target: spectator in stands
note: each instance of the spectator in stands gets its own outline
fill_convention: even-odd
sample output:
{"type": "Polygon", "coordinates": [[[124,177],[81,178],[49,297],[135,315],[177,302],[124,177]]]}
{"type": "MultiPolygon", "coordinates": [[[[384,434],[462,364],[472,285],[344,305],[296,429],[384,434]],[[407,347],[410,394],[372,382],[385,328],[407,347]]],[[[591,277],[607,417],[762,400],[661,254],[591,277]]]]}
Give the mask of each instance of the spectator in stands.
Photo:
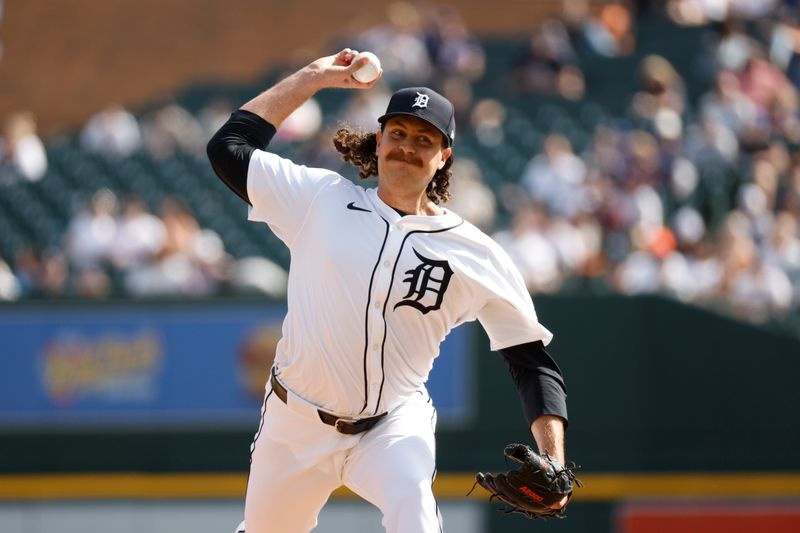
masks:
{"type": "Polygon", "coordinates": [[[635,51],[636,45],[634,30],[634,17],[629,1],[613,1],[601,4],[596,16],[588,19],[583,28],[583,36],[592,51],[599,55],[607,57],[623,57],[631,54],[635,51]]]}
{"type": "Polygon", "coordinates": [[[625,150],[624,155],[626,162],[622,174],[618,176],[620,185],[630,191],[634,191],[640,185],[650,185],[661,187],[665,185],[668,179],[668,170],[665,166],[661,146],[654,136],[644,130],[634,130],[628,137],[627,142],[623,146],[625,150]]]}
{"type": "Polygon", "coordinates": [[[626,256],[616,268],[614,274],[614,284],[617,289],[626,294],[634,294],[656,292],[662,285],[662,260],[675,253],[676,241],[673,233],[664,223],[664,210],[660,197],[653,187],[646,181],[631,180],[626,185],[625,192],[633,207],[626,225],[630,228],[628,237],[634,251],[626,256]]]}
{"type": "MultiPolygon", "coordinates": [[[[507,114],[506,109],[502,102],[496,99],[490,98],[480,100],[474,106],[471,113],[469,122],[478,143],[486,148],[496,147],[502,144],[506,141],[504,127],[507,114]]],[[[459,123],[465,123],[468,121],[462,121],[459,123]]]]}
{"type": "Polygon", "coordinates": [[[414,4],[404,1],[394,1],[387,6],[387,23],[372,27],[359,36],[357,49],[372,51],[380,58],[384,72],[383,81],[390,85],[427,85],[433,73],[431,62],[425,43],[425,37],[419,10],[414,4]]]}
{"type": "Polygon", "coordinates": [[[125,203],[122,215],[119,219],[116,237],[112,245],[111,258],[116,268],[123,270],[139,268],[151,262],[163,248],[165,244],[167,233],[164,223],[149,211],[144,201],[137,197],[130,197],[125,203]]]}
{"type": "Polygon", "coordinates": [[[661,287],[663,291],[687,302],[695,301],[709,294],[710,290],[707,281],[708,276],[703,276],[702,264],[698,260],[699,243],[705,234],[705,224],[700,214],[693,207],[682,207],[672,218],[670,225],[671,230],[675,238],[675,248],[664,257],[661,268],[661,287]]]}
{"type": "Polygon", "coordinates": [[[145,116],[141,125],[142,142],[145,149],[154,159],[160,160],[167,159],[177,152],[199,155],[203,152],[204,140],[204,131],[197,119],[185,109],[176,103],[170,103],[145,116]]]}
{"type": "Polygon", "coordinates": [[[795,8],[784,8],[781,13],[781,18],[774,21],[768,44],[770,61],[783,72],[796,88],[800,87],[800,15],[795,8]]]}
{"type": "Polygon", "coordinates": [[[716,26],[718,33],[718,41],[713,50],[713,57],[715,65],[719,69],[724,69],[739,72],[744,68],[752,53],[753,48],[759,48],[758,42],[749,36],[746,32],[742,22],[736,19],[730,18],[725,20],[720,24],[716,26]]]}
{"type": "Polygon", "coordinates": [[[20,298],[22,294],[22,288],[20,283],[9,266],[2,257],[0,260],[0,301],[14,301],[20,298]]]}
{"type": "Polygon", "coordinates": [[[162,202],[159,215],[167,232],[160,253],[163,258],[172,255],[192,256],[195,242],[201,231],[199,224],[186,205],[176,198],[168,197],[162,202]]]}
{"type": "Polygon", "coordinates": [[[229,259],[219,236],[211,230],[202,229],[187,207],[180,200],[173,198],[165,198],[159,213],[165,229],[165,236],[161,249],[151,262],[138,268],[130,269],[127,273],[125,281],[126,288],[133,294],[139,296],[165,295],[202,296],[212,294],[219,289],[226,275],[225,270],[229,259]]]}
{"type": "Polygon", "coordinates": [[[13,271],[19,283],[22,296],[29,296],[36,291],[38,284],[39,272],[41,260],[41,251],[37,246],[31,245],[27,245],[16,253],[13,271]]]}
{"type": "Polygon", "coordinates": [[[660,112],[671,111],[679,116],[683,114],[686,106],[686,98],[684,81],[669,61],[659,55],[648,55],[641,62],[639,67],[640,71],[641,89],[634,94],[631,104],[631,112],[641,125],[653,130],[657,127],[654,123],[660,112]]]}
{"type": "Polygon", "coordinates": [[[583,199],[583,186],[586,176],[586,166],[582,159],[573,152],[570,141],[561,134],[551,134],[544,140],[541,154],[534,156],[523,171],[521,182],[533,200],[545,204],[552,213],[568,217],[572,217],[580,210],[583,199]]]}
{"type": "Polygon", "coordinates": [[[668,0],[665,11],[673,21],[679,24],[693,26],[702,25],[712,22],[719,22],[727,20],[733,20],[748,19],[757,20],[773,12],[781,4],[780,0],[668,0]]]}
{"type": "Polygon", "coordinates": [[[727,0],[712,1],[704,0],[667,0],[666,11],[671,20],[678,24],[686,26],[697,26],[705,24],[711,21],[719,21],[724,20],[728,13],[727,6],[727,0]]]}
{"type": "Polygon", "coordinates": [[[65,251],[70,263],[78,269],[95,268],[106,264],[110,261],[113,247],[117,236],[117,222],[116,217],[118,205],[116,195],[108,189],[103,189],[96,192],[92,197],[88,207],[82,209],[73,216],[67,227],[64,242],[65,251]]]}
{"type": "Polygon", "coordinates": [[[252,256],[235,260],[231,266],[230,281],[232,288],[244,292],[253,292],[273,298],[285,298],[288,284],[288,273],[281,267],[272,261],[264,257],[252,256]]]}
{"type": "MultiPolygon", "coordinates": [[[[589,228],[585,226],[576,224],[565,216],[556,216],[551,218],[546,235],[547,239],[551,242],[557,253],[559,268],[566,278],[582,274],[587,271],[589,261],[599,250],[600,241],[593,239],[594,235],[588,235],[583,232],[589,228]]],[[[576,214],[573,218],[577,220],[581,217],[576,214]]]]}
{"type": "Polygon", "coordinates": [[[437,72],[449,76],[456,76],[471,81],[475,81],[483,77],[486,65],[486,59],[484,51],[479,41],[470,34],[459,13],[455,7],[443,4],[431,8],[425,15],[425,42],[432,65],[437,72]]]}
{"type": "Polygon", "coordinates": [[[457,123],[467,123],[470,112],[474,104],[473,99],[474,95],[472,86],[468,79],[457,75],[453,75],[445,77],[441,81],[441,89],[440,93],[453,103],[455,116],[457,123]]]}
{"type": "Polygon", "coordinates": [[[518,91],[561,96],[570,100],[578,100],[584,96],[584,76],[577,62],[577,57],[566,28],[561,20],[551,19],[545,21],[535,29],[514,61],[511,73],[513,87],[518,91]]]}
{"type": "Polygon", "coordinates": [[[758,114],[755,103],[742,92],[739,78],[734,72],[726,69],[722,69],[717,72],[713,89],[700,98],[699,107],[701,120],[707,123],[712,123],[722,125],[738,136],[749,128],[755,126],[758,114]]]}
{"type": "Polygon", "coordinates": [[[120,105],[111,105],[91,118],[83,128],[80,137],[82,147],[88,152],[111,158],[126,158],[141,148],[142,144],[142,137],[138,122],[134,116],[120,105]]]}
{"type": "Polygon", "coordinates": [[[557,291],[563,282],[563,275],[559,267],[558,252],[554,245],[546,238],[549,222],[549,217],[545,206],[531,202],[527,202],[513,214],[513,218],[509,229],[498,232],[492,236],[511,257],[514,262],[519,268],[528,289],[533,292],[539,293],[543,292],[550,293],[557,291]]]}
{"type": "Polygon", "coordinates": [[[449,186],[453,197],[444,204],[461,215],[464,219],[485,231],[489,230],[492,226],[496,215],[496,199],[491,189],[484,184],[479,166],[472,160],[466,157],[460,157],[453,165],[451,169],[453,175],[459,177],[449,186]]]}
{"type": "Polygon", "coordinates": [[[52,249],[45,251],[35,246],[29,246],[24,248],[17,254],[14,271],[20,284],[21,292],[24,296],[37,298],[44,297],[57,297],[62,296],[66,293],[69,270],[67,261],[63,254],[60,250],[52,249]]]}
{"type": "Polygon", "coordinates": [[[741,318],[755,322],[764,322],[771,316],[780,316],[788,310],[792,299],[792,287],[787,275],[781,270],[762,262],[758,254],[758,248],[751,235],[751,225],[744,213],[735,209],[730,213],[724,225],[721,243],[722,248],[724,271],[721,289],[727,294],[734,313],[741,318]]]}
{"type": "Polygon", "coordinates": [[[77,272],[71,282],[71,292],[78,297],[89,299],[103,299],[108,297],[112,291],[112,282],[105,270],[99,267],[84,268],[77,272]]]}
{"type": "Polygon", "coordinates": [[[761,47],[753,47],[747,60],[738,74],[742,93],[757,106],[758,112],[766,115],[770,114],[775,103],[784,98],[796,98],[796,93],[789,81],[781,71],[764,57],[764,53],[761,47]]]}
{"type": "MultiPolygon", "coordinates": [[[[593,174],[608,177],[619,177],[623,175],[626,163],[622,147],[623,135],[619,130],[606,126],[600,126],[594,130],[591,140],[584,155],[588,171],[593,174]]],[[[598,194],[594,194],[595,204],[599,201],[598,194]]]]}
{"type": "Polygon", "coordinates": [[[728,0],[731,17],[739,18],[747,20],[758,20],[772,13],[775,13],[777,8],[783,3],[795,5],[794,1],[780,0],[728,0]]]}
{"type": "Polygon", "coordinates": [[[797,220],[800,220],[800,164],[795,161],[789,171],[789,175],[785,181],[785,189],[782,190],[782,200],[781,205],[782,209],[791,215],[797,220]]]}
{"type": "Polygon", "coordinates": [[[645,250],[638,249],[627,255],[624,260],[615,267],[613,274],[613,287],[617,292],[627,295],[651,294],[656,292],[660,289],[661,265],[660,260],[645,250]]]}
{"type": "Polygon", "coordinates": [[[27,181],[37,181],[43,178],[47,170],[48,165],[46,152],[43,144],[36,131],[36,125],[34,117],[31,113],[24,112],[11,114],[6,121],[3,137],[0,141],[0,183],[13,183],[20,178],[27,181]]]}
{"type": "MultiPolygon", "coordinates": [[[[695,165],[707,181],[718,181],[710,186],[715,190],[720,190],[725,187],[726,183],[719,183],[719,180],[728,179],[719,172],[736,166],[740,152],[740,143],[733,131],[727,127],[725,123],[712,116],[702,116],[698,123],[692,124],[686,130],[684,154],[690,162],[695,165]]],[[[747,136],[750,129],[748,128],[742,131],[742,136],[747,136]]]]}
{"type": "Polygon", "coordinates": [[[770,235],[762,242],[762,256],[766,264],[774,266],[781,269],[787,273],[795,286],[795,300],[800,294],[800,254],[800,224],[796,218],[786,211],[779,213],[771,229],[770,235]]]}

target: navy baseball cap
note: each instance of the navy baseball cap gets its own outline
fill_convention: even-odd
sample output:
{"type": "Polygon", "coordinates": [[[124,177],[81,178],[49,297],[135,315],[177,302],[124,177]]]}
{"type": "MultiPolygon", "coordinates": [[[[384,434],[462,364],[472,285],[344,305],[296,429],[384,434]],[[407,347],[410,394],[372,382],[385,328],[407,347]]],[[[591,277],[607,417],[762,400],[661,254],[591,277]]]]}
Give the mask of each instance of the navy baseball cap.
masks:
{"type": "Polygon", "coordinates": [[[399,90],[392,95],[385,114],[378,118],[378,122],[383,125],[390,117],[402,115],[418,117],[429,123],[442,133],[447,146],[451,147],[454,141],[455,133],[455,125],[454,106],[448,99],[433,90],[426,87],[412,87],[399,90]]]}

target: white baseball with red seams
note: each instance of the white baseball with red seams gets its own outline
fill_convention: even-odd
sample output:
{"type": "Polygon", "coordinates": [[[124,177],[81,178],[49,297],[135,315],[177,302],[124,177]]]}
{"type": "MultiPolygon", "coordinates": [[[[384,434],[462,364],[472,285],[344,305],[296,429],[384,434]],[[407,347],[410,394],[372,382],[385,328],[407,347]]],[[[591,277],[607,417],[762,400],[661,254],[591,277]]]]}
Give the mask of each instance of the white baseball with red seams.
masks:
{"type": "Polygon", "coordinates": [[[506,253],[485,234],[448,209],[438,216],[402,215],[381,200],[374,189],[366,189],[330,170],[301,166],[271,153],[255,149],[250,160],[247,184],[250,201],[249,220],[265,222],[290,249],[292,258],[288,286],[288,308],[275,358],[275,377],[288,392],[286,404],[268,386],[259,430],[254,441],[245,516],[248,524],[269,524],[269,531],[308,531],[315,526],[318,511],[335,488],[343,484],[383,511],[383,523],[388,532],[439,532],[440,516],[429,484],[435,471],[435,411],[424,385],[443,339],[457,325],[477,319],[488,333],[493,351],[539,340],[549,343],[553,335],[540,324],[522,278],[506,253]],[[341,417],[366,417],[387,412],[382,421],[367,432],[347,436],[320,421],[318,408],[341,417]],[[397,492],[393,487],[417,487],[412,492],[397,492]],[[307,521],[274,523],[278,514],[282,519],[307,521]]]}
{"type": "Polygon", "coordinates": [[[355,56],[352,61],[356,62],[364,57],[368,58],[368,62],[358,70],[352,74],[353,78],[362,83],[370,83],[376,78],[377,78],[381,70],[381,64],[379,59],[373,52],[364,51],[355,56]]]}

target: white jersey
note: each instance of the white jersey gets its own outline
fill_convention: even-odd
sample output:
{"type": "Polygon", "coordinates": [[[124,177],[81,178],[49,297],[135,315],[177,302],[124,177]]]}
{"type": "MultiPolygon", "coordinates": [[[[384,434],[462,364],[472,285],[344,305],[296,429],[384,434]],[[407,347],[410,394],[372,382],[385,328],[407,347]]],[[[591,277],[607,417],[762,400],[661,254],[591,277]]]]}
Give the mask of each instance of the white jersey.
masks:
{"type": "Polygon", "coordinates": [[[265,222],[290,249],[292,258],[288,286],[288,309],[275,359],[279,380],[296,395],[322,409],[339,415],[366,416],[388,411],[423,388],[442,341],[454,327],[477,318],[488,333],[493,350],[539,340],[549,343],[553,335],[538,322],[534,307],[519,272],[505,252],[485,234],[449,210],[439,216],[402,216],[379,199],[376,189],[366,189],[330,170],[304,167],[271,153],[255,150],[248,169],[249,220],[265,222]]]}

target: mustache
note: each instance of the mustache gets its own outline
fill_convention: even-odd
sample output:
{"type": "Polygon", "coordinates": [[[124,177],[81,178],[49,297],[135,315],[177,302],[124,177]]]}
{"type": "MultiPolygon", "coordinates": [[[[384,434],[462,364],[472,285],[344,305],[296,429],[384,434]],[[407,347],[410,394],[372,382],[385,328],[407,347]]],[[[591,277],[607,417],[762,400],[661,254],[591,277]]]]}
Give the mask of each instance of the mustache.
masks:
{"type": "Polygon", "coordinates": [[[396,150],[387,154],[387,160],[391,160],[405,162],[409,164],[421,167],[423,162],[418,158],[412,156],[406,157],[401,150],[396,150]]]}

